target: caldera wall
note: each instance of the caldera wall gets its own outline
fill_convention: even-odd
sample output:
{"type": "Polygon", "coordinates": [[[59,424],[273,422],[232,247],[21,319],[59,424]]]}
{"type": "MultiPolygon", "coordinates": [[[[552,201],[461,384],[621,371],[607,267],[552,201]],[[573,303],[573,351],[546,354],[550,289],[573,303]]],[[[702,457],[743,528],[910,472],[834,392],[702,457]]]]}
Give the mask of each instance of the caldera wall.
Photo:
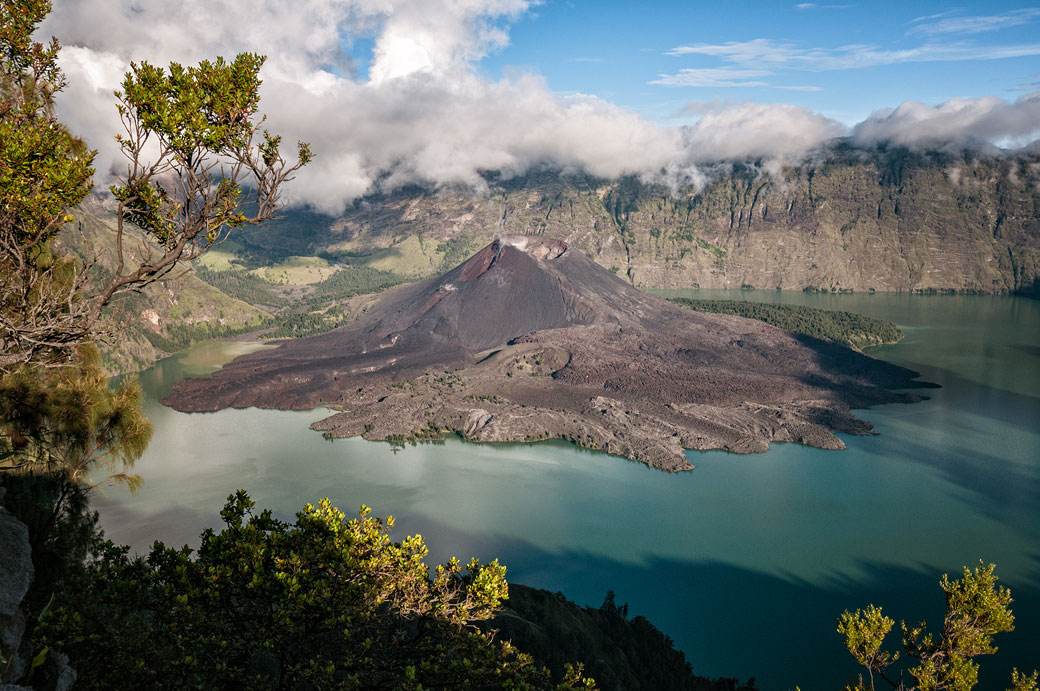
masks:
{"type": "Polygon", "coordinates": [[[674,189],[632,177],[607,182],[582,175],[534,174],[510,180],[492,180],[486,195],[467,190],[408,190],[360,201],[345,215],[313,230],[312,246],[355,253],[378,252],[417,235],[429,247],[479,247],[504,233],[527,233],[559,238],[593,258],[596,262],[642,288],[751,288],[793,290],[1029,292],[1040,287],[1040,155],[975,158],[899,151],[871,152],[835,149],[810,162],[768,171],[757,165],[718,166],[703,187],[674,189]]]}

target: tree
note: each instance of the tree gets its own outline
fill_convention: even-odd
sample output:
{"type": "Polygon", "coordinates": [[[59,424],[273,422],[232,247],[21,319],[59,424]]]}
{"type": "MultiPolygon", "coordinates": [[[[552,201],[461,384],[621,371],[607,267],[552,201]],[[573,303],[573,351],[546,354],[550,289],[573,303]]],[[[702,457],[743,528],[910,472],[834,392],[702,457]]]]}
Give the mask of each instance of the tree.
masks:
{"type": "Polygon", "coordinates": [[[40,628],[42,644],[68,651],[81,683],[90,688],[247,688],[484,689],[591,689],[593,684],[574,669],[557,688],[529,657],[479,631],[473,623],[489,618],[507,594],[504,568],[495,561],[483,565],[472,559],[464,568],[456,558],[430,572],[424,561],[427,550],[420,535],[395,543],[388,538],[393,518],[381,521],[365,507],[350,521],[326,500],[304,507],[292,524],[275,519],[269,511],[258,512],[244,491],[230,496],[221,514],[225,526],[219,533],[204,531],[197,556],[156,543],[147,559],[127,557],[127,549],[101,544],[86,583],[45,617],[40,628]]]}
{"type": "MultiPolygon", "coordinates": [[[[204,533],[198,555],[157,544],[147,559],[129,558],[128,549],[102,541],[84,491],[91,468],[111,462],[110,479],[137,482],[125,472],[147,444],[150,428],[139,413],[140,390],[132,383],[110,390],[89,344],[97,335],[103,310],[115,297],[176,275],[179,266],[224,241],[235,228],[269,219],[277,212],[281,188],[312,157],[306,144],[297,144],[297,162],[290,164],[280,154],[281,137],[262,129],[264,118],[258,114],[261,56],[249,54],[187,66],[133,63],[115,97],[124,132],[116,137],[127,160],[126,173],[109,189],[118,203],[116,271],[108,277],[91,273],[92,263],[55,256],[52,241],[91,187],[93,152],[64,128],[53,114],[53,97],[66,83],[57,63],[58,43],[35,43],[30,35],[51,9],[50,0],[0,0],[0,371],[0,466],[30,471],[10,477],[40,527],[33,544],[48,544],[59,563],[37,571],[60,607],[33,607],[40,621],[30,623],[44,650],[58,648],[71,655],[82,686],[93,688],[454,688],[550,689],[549,675],[510,645],[478,631],[472,623],[489,617],[507,591],[499,563],[462,565],[454,559],[430,573],[421,536],[393,544],[386,533],[391,525],[362,513],[350,522],[327,502],[305,508],[291,525],[259,512],[243,492],[231,497],[222,514],[226,528],[204,533]],[[129,225],[140,228],[148,242],[136,238],[129,225]]],[[[558,689],[595,688],[572,667],[558,689]]]]}
{"type": "Polygon", "coordinates": [[[126,484],[133,490],[139,486],[140,478],[126,472],[142,454],[151,438],[152,427],[141,411],[142,392],[135,378],[127,378],[115,388],[109,387],[108,379],[100,364],[100,356],[95,346],[83,345],[74,363],[64,367],[39,371],[25,368],[0,378],[0,459],[15,459],[19,466],[60,476],[70,483],[92,487],[103,482],[118,482],[126,484]],[[99,466],[110,473],[105,479],[91,478],[89,473],[99,466]]]}
{"type": "Polygon", "coordinates": [[[0,373],[22,363],[67,361],[77,345],[89,337],[90,325],[79,291],[86,283],[86,273],[51,254],[49,242],[71,217],[67,210],[80,202],[90,189],[94,154],[57,122],[53,112],[53,96],[65,86],[65,78],[57,64],[58,42],[54,38],[48,46],[31,40],[31,34],[50,9],[48,0],[0,0],[0,373]]]}
{"type": "Polygon", "coordinates": [[[92,187],[94,153],[59,122],[54,113],[54,97],[67,83],[56,61],[60,47],[56,38],[44,45],[31,36],[51,9],[50,0],[0,0],[0,492],[7,491],[4,503],[29,525],[36,574],[33,589],[44,597],[61,593],[79,570],[98,527],[86,491],[100,480],[91,471],[102,466],[108,474],[99,481],[119,481],[135,488],[141,479],[127,472],[148,443],[152,429],[140,410],[140,389],[132,379],[110,389],[93,342],[100,336],[102,312],[118,295],[173,276],[177,267],[222,241],[237,226],[269,220],[277,210],[281,187],[311,158],[307,145],[298,144],[298,162],[288,165],[279,152],[280,137],[261,130],[264,117],[257,115],[262,57],[248,54],[186,68],[173,63],[168,70],[142,63],[132,65],[115,97],[125,132],[117,137],[128,162],[126,172],[110,190],[117,200],[117,269],[111,276],[97,270],[95,258],[59,257],[52,242],[92,187]],[[128,224],[136,224],[142,233],[132,233],[128,224]]]}
{"type": "Polygon", "coordinates": [[[59,44],[55,38],[46,46],[31,39],[32,32],[52,8],[49,0],[0,0],[0,281],[0,373],[24,364],[65,365],[75,357],[77,345],[94,337],[103,308],[116,296],[171,276],[181,262],[191,260],[223,241],[234,228],[271,219],[278,209],[282,186],[312,157],[307,144],[297,144],[298,161],[290,165],[280,154],[281,137],[262,129],[264,117],[258,115],[261,56],[245,53],[228,62],[221,58],[188,68],[173,62],[167,70],[144,62],[132,65],[115,97],[124,132],[116,137],[127,160],[126,172],[110,190],[118,201],[116,272],[93,286],[90,261],[77,265],[52,255],[50,241],[72,217],[69,212],[90,190],[94,154],[60,124],[53,113],[53,98],[67,83],[57,63],[59,44]],[[151,242],[134,242],[137,258],[131,258],[126,223],[136,224],[151,242]]]}
{"type": "MultiPolygon", "coordinates": [[[[901,678],[897,681],[886,672],[899,658],[899,654],[882,651],[882,645],[894,622],[873,605],[853,613],[846,610],[838,620],[838,632],[844,636],[848,650],[868,672],[870,689],[874,690],[876,677],[901,690],[919,689],[923,691],[969,691],[977,684],[979,665],[971,658],[997,652],[992,642],[994,634],[1014,631],[1014,618],[1009,607],[1012,601],[1009,589],[996,586],[995,565],[985,565],[981,562],[973,571],[964,566],[962,579],[951,581],[945,573],[939,583],[946,596],[947,611],[939,638],[928,632],[924,621],[913,627],[901,622],[903,649],[908,658],[917,662],[906,671],[916,683],[907,685],[901,678]]],[[[1027,675],[1013,670],[1011,691],[1037,691],[1038,672],[1027,675]]],[[[867,687],[861,679],[845,687],[850,691],[864,691],[867,687]]]]}
{"type": "Polygon", "coordinates": [[[225,240],[234,228],[271,219],[278,209],[282,185],[293,179],[294,173],[312,159],[308,144],[297,144],[298,161],[291,166],[280,154],[281,137],[260,128],[266,117],[257,117],[260,81],[257,75],[266,58],[243,52],[230,63],[221,58],[188,68],[173,62],[167,70],[146,63],[132,64],[117,95],[119,112],[125,133],[116,137],[128,162],[126,176],[110,189],[119,202],[117,220],[118,267],[115,276],[96,298],[96,309],[105,304],[114,296],[167,277],[180,262],[194,259],[225,240]],[[149,233],[159,249],[144,247],[144,260],[129,268],[124,250],[125,224],[128,220],[149,233]],[[148,150],[154,142],[159,150],[150,162],[148,150]]]}
{"type": "MultiPolygon", "coordinates": [[[[50,242],[71,217],[68,210],[90,191],[93,154],[58,122],[53,113],[53,98],[67,83],[57,64],[58,40],[44,46],[30,36],[51,8],[49,0],[0,0],[0,239],[0,413],[0,463],[49,471],[60,465],[66,479],[78,483],[97,460],[117,458],[130,465],[147,444],[143,417],[130,411],[139,399],[132,382],[111,393],[104,385],[96,359],[80,346],[96,337],[102,309],[118,295],[169,277],[178,266],[223,241],[234,228],[270,219],[277,210],[282,187],[311,157],[307,144],[298,144],[298,161],[290,166],[279,153],[280,137],[260,129],[265,118],[257,115],[262,57],[244,53],[229,63],[221,59],[190,68],[174,63],[167,70],[144,63],[132,65],[115,97],[125,133],[116,137],[128,161],[126,173],[110,190],[118,201],[116,272],[102,279],[91,275],[92,264],[54,256],[50,242]],[[127,223],[136,224],[152,242],[130,242],[127,223]],[[55,376],[44,374],[42,368],[62,368],[55,376]]],[[[137,479],[116,469],[114,477],[135,486],[137,479]]]]}

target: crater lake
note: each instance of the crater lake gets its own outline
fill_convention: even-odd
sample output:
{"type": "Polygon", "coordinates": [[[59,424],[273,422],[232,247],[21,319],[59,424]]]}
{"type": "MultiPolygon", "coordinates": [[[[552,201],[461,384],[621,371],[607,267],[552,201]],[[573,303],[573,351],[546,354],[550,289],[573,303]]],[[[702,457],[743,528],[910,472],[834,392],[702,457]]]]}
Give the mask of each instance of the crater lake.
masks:
{"type": "MultiPolygon", "coordinates": [[[[502,560],[509,580],[561,592],[578,603],[598,607],[608,589],[672,638],[699,675],[755,678],[761,689],[838,689],[859,672],[835,628],[840,612],[875,602],[892,618],[940,626],[945,603],[937,582],[943,572],[959,577],[962,565],[995,562],[1002,583],[1012,589],[1017,631],[997,636],[998,656],[981,659],[981,690],[1006,689],[1012,666],[1029,670],[1040,665],[1040,320],[1040,300],[1003,296],[850,295],[700,290],[666,295],[764,301],[852,311],[897,322],[906,335],[900,343],[867,350],[875,356],[915,370],[943,388],[914,390],[928,401],[856,411],[877,426],[879,436],[841,436],[848,449],[830,451],[777,443],[765,454],[743,456],[719,452],[688,452],[695,471],[666,474],[627,460],[558,443],[473,445],[460,440],[399,446],[356,439],[327,440],[307,427],[328,411],[226,410],[213,413],[182,414],[157,403],[184,376],[205,376],[235,356],[263,345],[209,341],[166,359],[140,374],[156,436],[136,467],[145,484],[135,495],[118,486],[98,489],[93,497],[108,537],[145,553],[153,540],[195,546],[204,527],[220,528],[219,510],[230,493],[244,487],[258,504],[284,518],[325,496],[351,516],[363,502],[377,514],[396,516],[395,538],[421,532],[430,548],[430,564],[452,557],[502,560]]],[[[900,649],[894,633],[888,648],[900,649]]]]}

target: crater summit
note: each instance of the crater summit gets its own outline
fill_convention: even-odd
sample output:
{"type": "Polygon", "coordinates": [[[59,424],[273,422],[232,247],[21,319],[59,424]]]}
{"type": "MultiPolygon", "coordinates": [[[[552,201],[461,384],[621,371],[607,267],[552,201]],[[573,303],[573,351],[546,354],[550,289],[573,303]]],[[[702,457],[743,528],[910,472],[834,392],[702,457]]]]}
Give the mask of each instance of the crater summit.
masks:
{"type": "Polygon", "coordinates": [[[682,450],[720,448],[738,452],[764,451],[771,440],[794,441],[824,448],[844,448],[834,432],[867,433],[873,426],[850,415],[849,408],[914,399],[889,389],[912,386],[915,373],[832,343],[795,335],[757,321],[689,311],[639,291],[561,241],[537,236],[503,235],[448,273],[391,291],[355,323],[321,336],[282,343],[279,348],[239,357],[209,378],[178,381],[165,403],[182,411],[200,411],[249,406],[300,409],[329,406],[343,411],[311,426],[329,435],[398,441],[435,438],[451,431],[475,441],[528,441],[559,437],[668,470],[692,468],[682,450]]]}

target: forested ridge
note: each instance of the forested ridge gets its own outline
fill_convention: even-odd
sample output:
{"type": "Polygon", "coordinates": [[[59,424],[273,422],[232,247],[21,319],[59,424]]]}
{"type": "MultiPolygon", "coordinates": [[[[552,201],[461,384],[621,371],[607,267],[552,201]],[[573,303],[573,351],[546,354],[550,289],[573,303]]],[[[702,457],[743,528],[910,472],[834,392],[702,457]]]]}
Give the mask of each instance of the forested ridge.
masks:
{"type": "Polygon", "coordinates": [[[696,299],[675,297],[668,300],[678,305],[698,311],[727,314],[759,320],[783,329],[813,337],[835,341],[860,349],[869,346],[896,343],[903,337],[902,331],[892,322],[846,311],[816,309],[802,306],[765,303],[737,300],[696,299]]]}

